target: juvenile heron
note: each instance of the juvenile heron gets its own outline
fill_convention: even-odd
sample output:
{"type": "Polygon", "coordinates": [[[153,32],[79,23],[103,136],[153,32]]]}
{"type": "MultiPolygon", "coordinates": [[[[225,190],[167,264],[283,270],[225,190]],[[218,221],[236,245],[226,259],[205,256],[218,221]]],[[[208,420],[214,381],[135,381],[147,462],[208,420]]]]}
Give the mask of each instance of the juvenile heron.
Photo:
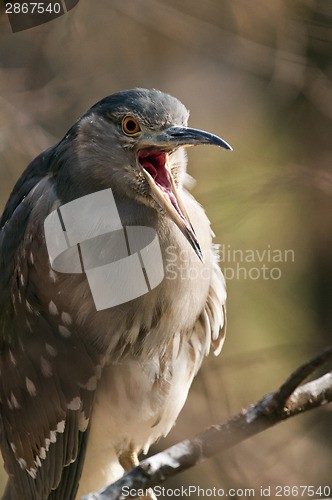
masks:
{"type": "MultiPolygon", "coordinates": [[[[186,399],[190,385],[206,354],[212,349],[218,354],[222,346],[225,329],[225,287],[208,219],[200,205],[186,190],[186,159],[183,147],[209,144],[231,149],[226,142],[214,135],[187,127],[188,111],[177,99],[156,90],[135,89],[111,95],[97,103],[75,124],[58,144],[38,156],[27,168],[15,186],[0,220],[0,430],[2,454],[9,477],[4,500],[72,500],[111,482],[137,463],[137,455],[171,429],[186,399]],[[47,218],[52,214],[59,216],[64,207],[76,200],[89,200],[91,194],[111,191],[123,228],[151,228],[157,236],[163,263],[163,279],[146,293],[116,305],[97,310],[85,272],[59,272],[52,263],[45,238],[47,218]]],[[[147,274],[155,254],[146,252],[143,269],[147,274]]],[[[84,222],[84,210],[74,218],[73,231],[84,222]]],[[[60,245],[60,233],[49,231],[55,245],[60,245]]],[[[68,243],[69,233],[62,219],[60,228],[68,243]]],[[[103,255],[105,248],[99,245],[95,248],[103,255]]],[[[111,282],[111,288],[117,289],[119,283],[111,282]]]]}

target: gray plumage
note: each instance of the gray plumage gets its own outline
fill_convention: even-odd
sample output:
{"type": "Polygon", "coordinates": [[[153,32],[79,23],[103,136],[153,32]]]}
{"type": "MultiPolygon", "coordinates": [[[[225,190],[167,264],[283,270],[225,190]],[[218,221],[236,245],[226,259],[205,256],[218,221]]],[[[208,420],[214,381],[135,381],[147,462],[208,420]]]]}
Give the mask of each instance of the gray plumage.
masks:
{"type": "Polygon", "coordinates": [[[61,142],[40,155],[30,164],[15,186],[0,221],[0,377],[1,447],[10,481],[3,499],[50,500],[71,500],[84,494],[100,488],[121,475],[123,471],[136,463],[138,453],[169,432],[185,402],[190,385],[206,354],[212,349],[218,354],[223,343],[225,328],[225,288],[208,220],[202,208],[186,189],[186,157],[182,146],[213,144],[230,149],[226,142],[211,134],[187,128],[188,111],[177,99],[155,90],[136,89],[109,96],[92,107],[69,131],[61,142]],[[161,283],[146,294],[117,306],[97,311],[85,275],[55,272],[51,267],[45,242],[44,221],[51,212],[76,199],[111,187],[123,226],[148,226],[156,232],[162,253],[165,276],[161,283]]]}

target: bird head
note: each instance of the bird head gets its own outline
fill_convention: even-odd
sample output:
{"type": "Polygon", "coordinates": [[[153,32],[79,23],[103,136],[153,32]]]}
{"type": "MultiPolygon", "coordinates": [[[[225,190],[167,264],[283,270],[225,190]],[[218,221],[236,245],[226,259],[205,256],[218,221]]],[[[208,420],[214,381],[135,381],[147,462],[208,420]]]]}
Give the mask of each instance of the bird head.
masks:
{"type": "Polygon", "coordinates": [[[229,150],[233,149],[225,141],[215,135],[187,126],[189,113],[183,104],[176,98],[156,90],[136,89],[114,94],[100,101],[87,112],[78,123],[78,133],[76,139],[78,143],[77,152],[80,168],[88,173],[92,182],[95,176],[104,181],[104,186],[111,187],[118,196],[128,196],[163,213],[175,223],[187,239],[200,259],[202,260],[202,255],[195,232],[181,198],[181,192],[186,166],[186,158],[183,148],[202,144],[215,145],[229,150]]]}

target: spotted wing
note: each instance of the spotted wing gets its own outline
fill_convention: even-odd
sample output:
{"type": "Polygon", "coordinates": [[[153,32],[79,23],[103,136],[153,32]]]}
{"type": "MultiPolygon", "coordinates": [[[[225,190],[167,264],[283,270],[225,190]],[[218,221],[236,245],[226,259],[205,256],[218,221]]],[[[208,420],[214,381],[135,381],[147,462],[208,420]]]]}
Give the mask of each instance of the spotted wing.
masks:
{"type": "Polygon", "coordinates": [[[40,176],[32,182],[30,174],[18,183],[29,191],[22,194],[20,186],[16,187],[1,220],[0,231],[0,411],[1,418],[0,427],[1,449],[10,481],[5,498],[32,500],[74,500],[83,464],[93,399],[97,378],[98,355],[92,345],[88,347],[84,340],[84,331],[78,327],[69,305],[73,294],[79,294],[79,282],[64,281],[50,269],[43,233],[43,221],[54,201],[48,195],[52,190],[45,177],[40,176]]]}

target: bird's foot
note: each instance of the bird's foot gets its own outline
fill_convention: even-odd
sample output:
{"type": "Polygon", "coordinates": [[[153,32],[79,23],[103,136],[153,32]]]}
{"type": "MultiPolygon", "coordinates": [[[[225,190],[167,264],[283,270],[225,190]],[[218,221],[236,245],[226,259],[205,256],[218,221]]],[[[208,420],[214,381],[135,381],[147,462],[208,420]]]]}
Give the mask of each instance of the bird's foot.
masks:
{"type": "MultiPolygon", "coordinates": [[[[136,447],[131,443],[130,447],[118,457],[119,462],[125,471],[128,471],[135,467],[139,465],[138,454],[136,447]]],[[[150,488],[146,490],[146,494],[140,497],[141,500],[157,500],[157,498],[153,491],[154,489],[150,488]]]]}
{"type": "Polygon", "coordinates": [[[152,488],[148,488],[150,489],[146,490],[146,495],[140,497],[141,499],[142,500],[157,500],[157,498],[155,494],[154,493],[152,488]]]}

